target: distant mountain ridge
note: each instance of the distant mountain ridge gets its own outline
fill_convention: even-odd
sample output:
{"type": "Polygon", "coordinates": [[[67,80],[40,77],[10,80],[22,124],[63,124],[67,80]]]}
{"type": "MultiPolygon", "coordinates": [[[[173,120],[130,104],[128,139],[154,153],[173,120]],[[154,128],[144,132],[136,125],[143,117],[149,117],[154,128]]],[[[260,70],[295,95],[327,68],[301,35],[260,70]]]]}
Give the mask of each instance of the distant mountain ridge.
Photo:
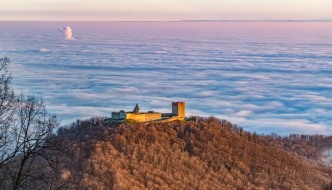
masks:
{"type": "Polygon", "coordinates": [[[227,20],[228,19],[224,20],[181,20],[181,22],[332,22],[332,19],[303,19],[299,20],[285,19],[268,19],[246,20],[240,20],[242,19],[236,20],[231,20],[233,19],[227,20]]]}

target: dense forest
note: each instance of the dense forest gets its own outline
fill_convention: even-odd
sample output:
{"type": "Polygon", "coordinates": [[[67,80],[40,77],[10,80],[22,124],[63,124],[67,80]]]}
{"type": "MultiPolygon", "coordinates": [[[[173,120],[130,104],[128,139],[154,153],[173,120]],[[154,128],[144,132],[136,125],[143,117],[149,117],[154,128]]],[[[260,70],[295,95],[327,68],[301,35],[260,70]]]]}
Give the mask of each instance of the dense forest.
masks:
{"type": "Polygon", "coordinates": [[[116,128],[105,128],[101,122],[94,124],[96,119],[76,123],[58,130],[58,135],[63,138],[63,143],[68,146],[68,150],[65,167],[69,174],[75,178],[78,189],[319,189],[328,188],[329,179],[315,159],[314,152],[322,147],[319,146],[330,141],[331,137],[315,136],[304,136],[292,135],[285,137],[274,135],[264,136],[247,132],[227,121],[211,118],[200,118],[195,122],[144,123],[130,124],[123,124],[116,128]]]}
{"type": "Polygon", "coordinates": [[[147,123],[124,123],[118,126],[107,127],[103,125],[103,118],[94,118],[87,120],[75,122],[67,126],[60,127],[56,116],[48,113],[42,101],[31,95],[15,94],[11,85],[11,75],[8,70],[9,58],[0,58],[0,189],[10,189],[14,190],[25,189],[87,189],[91,190],[114,189],[124,190],[141,189],[276,189],[332,189],[332,181],[331,159],[322,159],[321,153],[328,150],[332,143],[332,136],[314,135],[296,135],[280,136],[276,134],[264,135],[249,132],[228,121],[210,117],[198,117],[194,120],[186,121],[176,121],[164,123],[153,122],[147,123]]]}

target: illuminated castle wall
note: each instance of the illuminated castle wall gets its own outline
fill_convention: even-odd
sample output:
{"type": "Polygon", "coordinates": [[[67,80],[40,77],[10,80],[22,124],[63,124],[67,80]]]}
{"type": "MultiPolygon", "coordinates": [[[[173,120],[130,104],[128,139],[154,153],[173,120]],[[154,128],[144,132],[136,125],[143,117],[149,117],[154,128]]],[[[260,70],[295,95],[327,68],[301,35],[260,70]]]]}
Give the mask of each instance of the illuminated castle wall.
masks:
{"type": "Polygon", "coordinates": [[[137,104],[132,112],[126,112],[122,110],[119,112],[112,112],[112,119],[115,120],[134,120],[138,122],[157,121],[165,121],[184,120],[185,118],[185,102],[173,102],[172,105],[172,113],[163,113],[150,111],[145,113],[140,112],[140,108],[137,104]]]}

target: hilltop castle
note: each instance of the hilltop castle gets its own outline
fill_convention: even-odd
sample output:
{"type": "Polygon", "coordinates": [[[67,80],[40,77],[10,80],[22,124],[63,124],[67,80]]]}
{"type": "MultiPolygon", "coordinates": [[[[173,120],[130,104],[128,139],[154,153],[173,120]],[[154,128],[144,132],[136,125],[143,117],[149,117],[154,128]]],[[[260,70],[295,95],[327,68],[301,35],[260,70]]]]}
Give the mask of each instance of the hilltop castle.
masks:
{"type": "Polygon", "coordinates": [[[172,113],[163,113],[151,111],[146,112],[142,112],[141,113],[140,108],[136,103],[136,105],[132,112],[126,112],[122,110],[118,112],[112,112],[112,120],[134,120],[138,122],[159,121],[164,122],[168,121],[183,120],[185,119],[185,102],[173,102],[172,105],[172,113]]]}

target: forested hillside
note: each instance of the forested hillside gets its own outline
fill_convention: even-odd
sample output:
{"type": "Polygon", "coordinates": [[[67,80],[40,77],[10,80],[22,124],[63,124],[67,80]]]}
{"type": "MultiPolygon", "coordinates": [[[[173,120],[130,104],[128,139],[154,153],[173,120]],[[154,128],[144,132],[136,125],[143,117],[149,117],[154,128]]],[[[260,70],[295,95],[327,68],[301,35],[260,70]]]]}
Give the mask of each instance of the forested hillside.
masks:
{"type": "Polygon", "coordinates": [[[113,129],[104,127],[101,123],[94,125],[88,121],[78,123],[59,129],[59,136],[63,138],[63,142],[68,148],[67,160],[64,165],[68,175],[76,179],[76,187],[80,189],[321,189],[329,180],[315,163],[300,154],[294,153],[296,149],[289,146],[289,151],[285,151],[284,140],[289,138],[283,138],[276,136],[262,136],[247,132],[227,121],[214,118],[199,118],[197,122],[179,122],[138,124],[122,125],[113,129]]]}

